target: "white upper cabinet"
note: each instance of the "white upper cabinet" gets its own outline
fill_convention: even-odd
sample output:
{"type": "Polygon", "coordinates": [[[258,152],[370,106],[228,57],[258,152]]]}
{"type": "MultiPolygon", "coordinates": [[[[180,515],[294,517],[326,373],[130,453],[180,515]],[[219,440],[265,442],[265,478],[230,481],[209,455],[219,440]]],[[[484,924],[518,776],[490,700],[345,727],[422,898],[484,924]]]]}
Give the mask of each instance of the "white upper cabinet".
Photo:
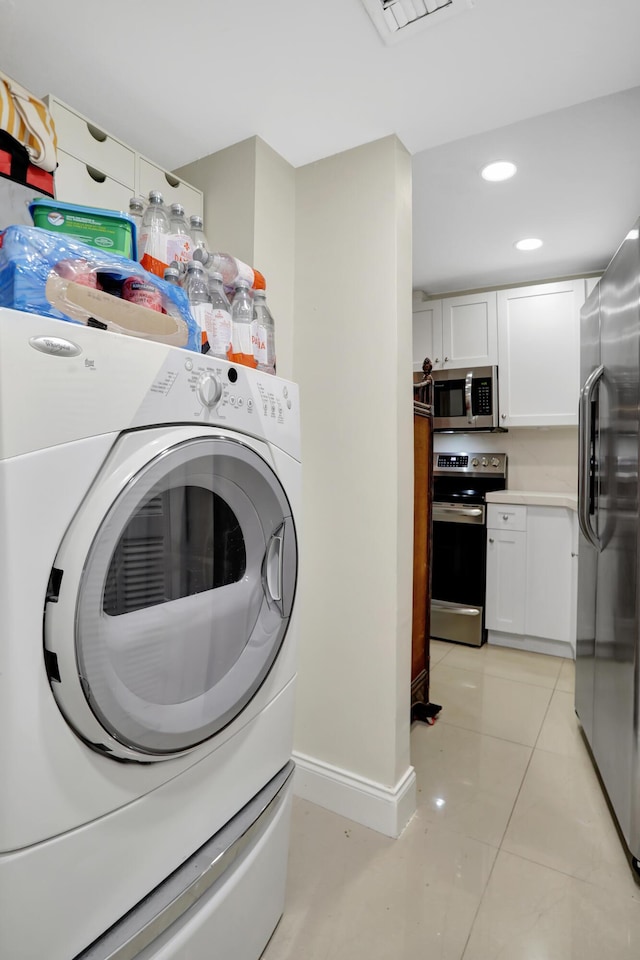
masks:
{"type": "Polygon", "coordinates": [[[441,367],[445,369],[470,366],[484,366],[498,364],[498,349],[496,303],[496,292],[484,292],[482,293],[442,299],[442,348],[443,354],[441,367]]]}
{"type": "Polygon", "coordinates": [[[419,305],[413,310],[413,371],[421,372],[424,359],[428,357],[432,362],[435,369],[441,366],[442,350],[442,302],[438,300],[432,300],[419,305]]]}
{"type": "Polygon", "coordinates": [[[579,385],[579,313],[585,298],[585,284],[582,280],[558,282],[498,291],[499,390],[501,425],[505,427],[577,425],[579,385]]]}
{"type": "Polygon", "coordinates": [[[492,365],[498,363],[496,302],[496,293],[491,292],[427,301],[415,308],[413,315],[413,370],[421,370],[425,355],[431,359],[434,369],[449,369],[459,367],[492,365]]]}

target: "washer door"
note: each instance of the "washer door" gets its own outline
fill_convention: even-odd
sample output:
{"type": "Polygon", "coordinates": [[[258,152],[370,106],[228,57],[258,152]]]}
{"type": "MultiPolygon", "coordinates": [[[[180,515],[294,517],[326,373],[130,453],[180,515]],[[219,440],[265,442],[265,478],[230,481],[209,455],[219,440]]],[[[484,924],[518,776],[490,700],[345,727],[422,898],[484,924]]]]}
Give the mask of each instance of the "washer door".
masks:
{"type": "Polygon", "coordinates": [[[165,449],[132,475],[108,509],[86,552],[80,526],[70,528],[51,576],[60,583],[59,597],[50,589],[48,601],[61,602],[66,589],[74,591],[73,603],[45,606],[45,644],[52,688],[64,714],[84,740],[119,757],[145,760],[160,759],[183,752],[214,735],[242,711],[263,683],[282,645],[292,608],[297,572],[296,533],[287,497],[272,468],[250,446],[231,438],[198,436],[165,449]],[[78,577],[65,584],[64,556],[72,557],[84,549],[78,577]],[[74,619],[65,628],[63,605],[74,619]],[[69,634],[74,636],[73,659],[69,654],[69,634]]]}

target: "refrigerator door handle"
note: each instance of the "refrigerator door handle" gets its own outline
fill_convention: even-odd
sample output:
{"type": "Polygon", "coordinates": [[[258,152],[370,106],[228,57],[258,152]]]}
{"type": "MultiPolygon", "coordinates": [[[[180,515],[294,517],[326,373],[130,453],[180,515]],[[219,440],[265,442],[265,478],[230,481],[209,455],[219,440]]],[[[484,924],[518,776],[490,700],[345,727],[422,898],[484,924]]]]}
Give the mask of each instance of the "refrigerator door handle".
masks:
{"type": "Polygon", "coordinates": [[[580,392],[579,413],[579,459],[578,482],[578,519],[581,532],[584,536],[597,550],[601,549],[599,540],[593,529],[590,521],[591,459],[591,406],[596,388],[604,373],[604,366],[600,365],[592,371],[586,380],[580,392]]]}

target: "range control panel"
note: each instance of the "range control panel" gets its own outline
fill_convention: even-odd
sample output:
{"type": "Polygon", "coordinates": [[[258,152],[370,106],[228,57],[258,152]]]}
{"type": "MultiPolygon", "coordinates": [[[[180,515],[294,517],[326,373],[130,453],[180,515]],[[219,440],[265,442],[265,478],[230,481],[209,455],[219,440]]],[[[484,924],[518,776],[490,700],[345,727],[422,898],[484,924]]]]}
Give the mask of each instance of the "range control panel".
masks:
{"type": "Polygon", "coordinates": [[[433,456],[434,474],[465,475],[481,476],[486,475],[492,475],[505,478],[507,469],[507,455],[503,453],[446,453],[436,452],[433,456]]]}

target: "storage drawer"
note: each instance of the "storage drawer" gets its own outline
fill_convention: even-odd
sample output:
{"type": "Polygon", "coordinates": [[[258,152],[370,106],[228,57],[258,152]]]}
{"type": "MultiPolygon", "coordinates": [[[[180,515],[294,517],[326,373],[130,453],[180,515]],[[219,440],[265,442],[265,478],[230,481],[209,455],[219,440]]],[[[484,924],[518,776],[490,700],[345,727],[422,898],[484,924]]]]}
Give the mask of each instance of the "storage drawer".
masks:
{"type": "Polygon", "coordinates": [[[135,182],[135,152],[53,98],[49,98],[49,107],[56,126],[59,147],[65,154],[70,155],[93,167],[103,174],[120,183],[128,186],[131,196],[135,182]]]}
{"type": "Polygon", "coordinates": [[[180,203],[184,206],[187,219],[192,215],[203,216],[203,195],[200,191],[142,157],[139,157],[137,188],[136,193],[146,198],[151,190],[161,191],[167,208],[173,203],[180,203]]]}
{"type": "Polygon", "coordinates": [[[508,529],[520,531],[526,531],[527,509],[526,505],[520,505],[493,503],[487,504],[487,527],[494,529],[508,529]]]}
{"type": "Polygon", "coordinates": [[[58,150],[58,167],[55,174],[56,198],[65,202],[126,212],[132,192],[131,188],[101,174],[74,157],[67,155],[64,151],[58,150]]]}

